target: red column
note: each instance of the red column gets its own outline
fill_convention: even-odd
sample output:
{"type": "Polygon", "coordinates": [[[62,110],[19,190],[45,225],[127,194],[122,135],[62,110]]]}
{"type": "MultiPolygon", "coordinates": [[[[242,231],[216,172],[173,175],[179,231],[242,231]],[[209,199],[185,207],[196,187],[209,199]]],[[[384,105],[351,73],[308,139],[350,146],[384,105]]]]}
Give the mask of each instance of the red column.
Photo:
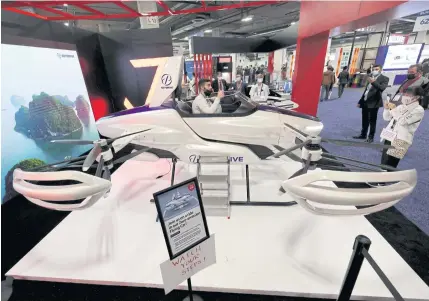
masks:
{"type": "Polygon", "coordinates": [[[298,39],[296,53],[295,67],[292,81],[293,85],[292,96],[292,101],[296,102],[299,106],[297,111],[311,115],[316,116],[319,99],[320,90],[323,74],[323,70],[329,35],[329,30],[306,38],[298,39]]]}

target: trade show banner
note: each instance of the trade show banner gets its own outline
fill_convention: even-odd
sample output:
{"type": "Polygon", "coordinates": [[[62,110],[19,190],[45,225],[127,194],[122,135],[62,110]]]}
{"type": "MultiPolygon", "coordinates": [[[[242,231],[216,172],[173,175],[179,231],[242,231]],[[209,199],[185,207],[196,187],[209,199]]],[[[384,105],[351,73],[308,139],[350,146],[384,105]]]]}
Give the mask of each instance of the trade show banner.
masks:
{"type": "MultiPolygon", "coordinates": [[[[161,269],[166,295],[170,292],[178,285],[196,273],[216,262],[214,236],[210,236],[198,183],[197,178],[194,178],[170,187],[154,194],[154,198],[163,233],[170,259],[161,264],[161,269]]],[[[190,280],[188,280],[188,285],[190,288],[190,280]]]]}
{"type": "MultiPolygon", "coordinates": [[[[17,195],[13,188],[13,170],[17,168],[28,169],[62,160],[69,157],[77,157],[91,149],[91,145],[52,144],[50,140],[71,139],[98,140],[99,136],[96,126],[87,90],[76,50],[52,48],[65,45],[45,43],[45,47],[34,47],[23,45],[1,44],[2,62],[1,94],[2,98],[1,123],[1,146],[2,156],[1,173],[2,181],[1,192],[2,204],[17,195]]],[[[74,45],[68,45],[72,49],[74,45]]]]}

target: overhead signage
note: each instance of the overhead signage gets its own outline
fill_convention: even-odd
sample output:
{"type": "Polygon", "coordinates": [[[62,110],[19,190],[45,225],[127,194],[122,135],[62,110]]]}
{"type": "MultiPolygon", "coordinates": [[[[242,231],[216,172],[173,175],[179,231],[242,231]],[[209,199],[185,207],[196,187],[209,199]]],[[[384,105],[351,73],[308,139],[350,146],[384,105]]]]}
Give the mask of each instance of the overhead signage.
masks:
{"type": "Polygon", "coordinates": [[[167,294],[176,288],[182,282],[204,269],[216,263],[215,242],[215,237],[213,234],[210,238],[201,243],[179,256],[172,260],[168,260],[162,263],[160,267],[164,285],[165,294],[167,294]]]}
{"type": "Polygon", "coordinates": [[[170,187],[154,194],[154,198],[167,247],[170,258],[171,260],[193,248],[210,237],[199,188],[197,177],[189,180],[170,187]]]}
{"type": "Polygon", "coordinates": [[[423,16],[417,17],[415,22],[413,31],[416,32],[420,31],[424,31],[429,30],[429,15],[427,15],[423,16]]]}

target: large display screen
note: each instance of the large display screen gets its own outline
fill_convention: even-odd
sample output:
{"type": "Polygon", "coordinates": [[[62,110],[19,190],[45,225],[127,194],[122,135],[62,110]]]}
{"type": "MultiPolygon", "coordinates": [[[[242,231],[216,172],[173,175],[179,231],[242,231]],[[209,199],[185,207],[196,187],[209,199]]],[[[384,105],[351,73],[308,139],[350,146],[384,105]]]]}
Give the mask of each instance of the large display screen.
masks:
{"type": "Polygon", "coordinates": [[[408,69],[409,65],[416,64],[423,44],[412,44],[410,45],[401,45],[389,46],[383,68],[385,69],[408,69]]]}
{"type": "Polygon", "coordinates": [[[54,139],[76,139],[95,140],[99,137],[83,76],[76,51],[1,44],[2,61],[1,94],[1,192],[2,204],[17,195],[12,186],[12,172],[15,167],[20,167],[24,169],[35,167],[44,164],[63,160],[68,157],[75,157],[89,150],[92,145],[76,145],[56,144],[49,142],[54,139]]]}

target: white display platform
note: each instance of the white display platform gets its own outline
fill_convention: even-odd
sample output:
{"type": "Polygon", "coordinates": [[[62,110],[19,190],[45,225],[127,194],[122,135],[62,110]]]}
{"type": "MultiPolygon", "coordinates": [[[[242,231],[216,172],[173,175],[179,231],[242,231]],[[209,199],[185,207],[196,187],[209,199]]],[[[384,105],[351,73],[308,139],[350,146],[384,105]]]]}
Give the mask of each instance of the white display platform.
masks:
{"type": "MultiPolygon", "coordinates": [[[[230,219],[223,217],[207,217],[210,233],[216,233],[217,263],[196,275],[192,280],[194,290],[308,297],[337,298],[350,258],[355,237],[360,234],[368,236],[372,241],[370,253],[403,297],[408,300],[429,300],[429,288],[363,216],[351,217],[328,217],[312,215],[297,205],[290,207],[261,207],[233,206],[230,219]]],[[[127,161],[112,176],[113,186],[110,195],[89,209],[73,212],[65,219],[6,274],[17,279],[109,285],[150,287],[163,288],[159,264],[169,258],[160,224],[155,222],[157,209],[150,201],[153,193],[169,186],[170,174],[155,181],[156,176],[167,173],[171,163],[163,159],[156,162],[127,161]]],[[[253,201],[268,201],[281,200],[277,193],[281,179],[267,166],[250,166],[251,194],[253,201]]],[[[393,297],[366,261],[360,273],[352,298],[356,300],[393,300],[393,297]]],[[[233,201],[245,201],[246,195],[244,166],[232,166],[233,201]]],[[[176,183],[194,176],[195,166],[190,167],[179,162],[176,171],[176,183]]],[[[297,163],[286,163],[292,174],[301,166],[297,163]]],[[[186,282],[178,288],[186,290],[186,282]]]]}

